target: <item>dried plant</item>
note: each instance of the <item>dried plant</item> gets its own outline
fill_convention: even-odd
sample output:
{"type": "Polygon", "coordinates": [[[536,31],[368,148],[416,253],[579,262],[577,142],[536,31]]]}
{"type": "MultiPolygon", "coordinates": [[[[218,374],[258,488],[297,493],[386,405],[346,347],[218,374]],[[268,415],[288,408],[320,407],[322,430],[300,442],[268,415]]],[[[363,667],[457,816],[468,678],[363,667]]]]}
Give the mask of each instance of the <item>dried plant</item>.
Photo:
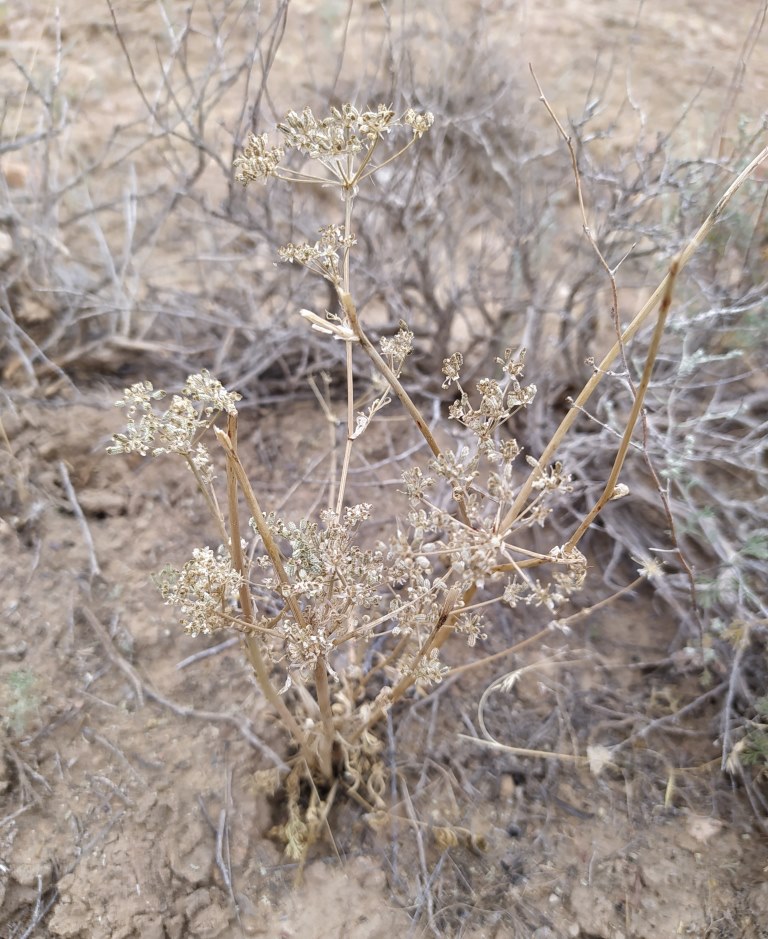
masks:
{"type": "Polygon", "coordinates": [[[284,262],[301,264],[333,286],[337,307],[323,315],[302,309],[309,327],[344,345],[347,368],[346,444],[330,505],[313,518],[287,519],[270,512],[250,483],[237,447],[237,396],[206,372],[192,376],[164,410],[160,403],[165,394],[144,381],[128,388],[118,405],[127,409],[127,430],[114,438],[110,453],[177,454],[186,462],[218,526],[222,543],[218,550],[199,546],[180,569],[166,568],[157,579],[165,601],[178,606],[184,628],[193,635],[231,628],[241,631],[258,682],[285,725],[298,751],[298,766],[327,785],[337,777],[372,806],[381,803],[375,722],[413,688],[439,683],[446,670],[440,647],[454,633],[473,645],[492,627],[485,611],[494,603],[545,607],[552,613],[585,582],[586,562],[576,545],[554,544],[547,554],[530,549],[523,534],[528,528],[545,526],[554,501],[571,493],[570,477],[561,463],[543,464],[523,451],[508,422],[535,399],[536,386],[523,383],[524,351],[505,350],[496,360],[498,374],[464,387],[460,352],[443,362],[444,387],[458,392],[448,417],[463,429],[456,450],[443,449],[401,381],[404,364],[412,351],[414,335],[405,323],[374,346],[358,316],[352,293],[351,257],[356,243],[353,216],[358,189],[417,142],[431,127],[433,115],[409,110],[399,117],[386,105],[364,111],[347,104],[320,120],[309,110],[289,113],[278,128],[283,144],[271,147],[266,135],[252,135],[234,165],[243,184],[272,178],[338,188],[344,218],[323,228],[315,244],[286,244],[279,252],[284,262]],[[352,450],[395,395],[432,451],[428,467],[413,465],[401,476],[406,516],[383,538],[375,504],[347,504],[347,482],[352,450]],[[225,453],[228,511],[221,511],[212,456],[204,439],[212,430],[225,453]],[[367,407],[360,411],[352,357],[364,353],[375,370],[367,407]],[[252,560],[238,520],[238,493],[243,495],[258,547],[252,560]],[[533,493],[521,511],[509,513],[527,476],[533,493]],[[305,160],[292,166],[285,157],[290,150],[305,160]],[[226,428],[215,425],[218,415],[226,416],[226,428]],[[388,142],[407,139],[386,151],[388,142]],[[547,567],[549,576],[534,574],[547,567]]]}
{"type": "MultiPolygon", "coordinates": [[[[206,372],[192,376],[163,412],[157,403],[165,396],[145,381],[131,386],[118,404],[128,409],[128,430],[114,438],[111,453],[179,454],[192,472],[220,531],[220,548],[198,547],[181,569],[165,568],[158,580],[165,601],[179,607],[183,626],[193,635],[231,628],[240,631],[258,683],[290,735],[297,752],[287,785],[290,821],[280,830],[290,854],[301,858],[327,812],[316,805],[302,816],[297,807],[298,777],[303,773],[332,797],[339,782],[370,808],[382,806],[383,769],[375,724],[412,690],[440,682],[447,669],[440,651],[448,638],[457,634],[472,647],[493,627],[487,611],[495,604],[546,608],[556,629],[558,608],[585,583],[587,563],[577,543],[606,504],[628,493],[618,480],[658,353],[677,273],[710,228],[718,210],[701,227],[660,286],[602,362],[539,457],[524,452],[509,423],[535,400],[536,386],[523,383],[525,351],[507,349],[496,359],[497,375],[465,384],[462,354],[455,352],[443,360],[443,388],[457,392],[447,417],[461,428],[455,450],[445,449],[401,381],[415,336],[405,321],[375,346],[356,311],[351,260],[357,241],[353,210],[361,187],[410,149],[432,126],[433,115],[408,109],[400,117],[386,104],[366,111],[347,103],[319,120],[310,109],[289,113],[278,127],[281,145],[271,145],[267,135],[251,134],[235,165],[239,182],[280,180],[338,190],[341,217],[322,228],[315,243],[286,244],[279,250],[282,261],[303,266],[329,284],[336,303],[324,315],[301,309],[307,325],[331,342],[343,342],[346,367],[346,442],[327,508],[310,517],[291,519],[272,514],[252,486],[237,447],[237,396],[206,372]],[[565,542],[547,523],[555,502],[572,494],[571,476],[553,455],[611,362],[661,300],[661,307],[643,373],[616,457],[599,499],[565,542]],[[416,463],[402,474],[402,492],[408,506],[387,535],[378,505],[349,502],[348,480],[352,451],[393,396],[397,397],[433,455],[425,468],[416,463]],[[226,512],[217,494],[214,458],[203,439],[210,430],[222,448],[226,467],[226,512]],[[374,372],[364,410],[353,359],[363,353],[374,372]],[[243,497],[256,541],[251,545],[241,534],[238,498],[243,497]],[[532,528],[547,528],[551,548],[535,550],[527,533],[532,528]]],[[[729,189],[725,202],[749,173],[747,169],[729,189]]]]}

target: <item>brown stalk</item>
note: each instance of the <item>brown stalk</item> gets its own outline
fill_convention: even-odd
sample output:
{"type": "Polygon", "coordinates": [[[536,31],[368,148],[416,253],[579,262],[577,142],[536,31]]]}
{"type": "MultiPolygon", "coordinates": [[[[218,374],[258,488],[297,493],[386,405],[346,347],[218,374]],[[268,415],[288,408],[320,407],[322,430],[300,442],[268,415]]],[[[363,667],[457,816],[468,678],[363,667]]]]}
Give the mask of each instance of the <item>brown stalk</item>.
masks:
{"type": "Polygon", "coordinates": [[[650,381],[654,365],[658,354],[679,268],[677,259],[670,266],[669,273],[666,279],[666,286],[657,321],[649,348],[641,381],[634,398],[633,404],[614,463],[609,474],[605,488],[590,512],[586,515],[574,533],[570,537],[563,550],[566,555],[577,545],[581,538],[604,507],[612,498],[622,468],[631,443],[632,437],[650,381]]]}
{"type": "MultiPolygon", "coordinates": [[[[228,482],[230,470],[242,490],[255,525],[278,578],[284,587],[291,588],[291,583],[284,566],[281,553],[273,537],[247,475],[236,451],[236,439],[232,440],[229,435],[218,428],[214,428],[218,440],[225,450],[228,462],[228,482]]],[[[300,607],[295,597],[288,592],[286,602],[301,628],[306,629],[307,625],[300,607]]]]}
{"type": "MultiPolygon", "coordinates": [[[[237,416],[229,414],[226,434],[215,427],[217,438],[223,443],[227,457],[226,475],[230,531],[229,549],[234,569],[240,573],[242,580],[239,593],[239,597],[244,619],[249,625],[254,623],[253,605],[247,578],[241,542],[237,500],[238,466],[242,469],[236,454],[237,440],[237,416]]],[[[271,684],[268,670],[256,638],[250,635],[244,635],[244,641],[248,657],[263,693],[278,713],[294,739],[305,750],[307,745],[307,739],[285,702],[271,684]]]]}
{"type": "Polygon", "coordinates": [[[320,709],[323,732],[320,741],[320,750],[318,755],[320,772],[325,779],[331,779],[333,774],[332,752],[335,735],[335,728],[332,711],[327,669],[325,659],[321,657],[317,661],[315,667],[315,684],[318,704],[320,709]]]}
{"type": "Polygon", "coordinates": [[[361,326],[355,305],[350,294],[345,291],[339,291],[339,298],[345,314],[362,347],[371,359],[377,369],[386,379],[417,426],[435,456],[440,457],[442,452],[421,413],[405,390],[392,370],[370,341],[361,326]]]}
{"type": "MultiPolygon", "coordinates": [[[[290,584],[280,551],[267,524],[266,520],[237,453],[237,416],[231,415],[228,422],[228,430],[226,434],[215,427],[217,438],[227,453],[227,477],[230,506],[230,516],[236,518],[237,500],[237,483],[242,490],[257,529],[280,582],[289,588],[290,584]]],[[[325,659],[320,659],[317,663],[315,673],[317,701],[320,711],[323,729],[319,757],[319,770],[326,779],[332,776],[331,756],[335,733],[325,659]]],[[[260,677],[260,683],[269,700],[287,723],[295,740],[306,750],[307,739],[283,700],[269,683],[268,674],[255,638],[250,636],[245,638],[248,652],[259,677],[258,667],[264,669],[264,676],[269,689],[269,694],[260,677]]],[[[303,629],[307,629],[307,624],[302,610],[294,596],[288,594],[285,599],[298,625],[303,629]]],[[[243,583],[240,596],[245,617],[249,622],[253,621],[252,604],[247,582],[243,583]]],[[[237,532],[232,529],[233,564],[238,556],[241,566],[243,561],[238,528],[237,532]]],[[[244,567],[237,568],[244,575],[244,567]]]]}
{"type": "MultiPolygon", "coordinates": [[[[637,393],[627,361],[620,326],[618,294],[615,273],[624,258],[612,269],[600,249],[588,223],[577,157],[571,138],[566,132],[547,99],[531,65],[531,73],[538,89],[542,102],[566,143],[570,155],[584,232],[601,265],[609,278],[612,302],[612,319],[615,333],[617,337],[620,357],[633,398],[637,393]]],[[[698,626],[700,638],[703,633],[703,627],[700,619],[696,585],[693,570],[684,553],[678,538],[676,522],[672,512],[668,494],[662,484],[647,447],[647,438],[648,432],[646,415],[641,413],[642,431],[642,445],[644,460],[656,487],[667,521],[670,538],[680,564],[685,572],[688,582],[692,610],[698,626]]]]}
{"type": "MultiPolygon", "coordinates": [[[[459,597],[458,588],[454,587],[447,594],[436,622],[428,638],[422,645],[414,662],[414,666],[428,655],[434,649],[440,649],[454,630],[455,611],[459,597]]],[[[402,678],[392,689],[389,699],[390,705],[398,700],[412,687],[416,680],[413,668],[410,673],[402,678]]],[[[364,725],[353,735],[355,740],[366,730],[375,724],[385,713],[384,707],[374,710],[364,725]]],[[[463,594],[462,600],[462,608],[470,603],[476,592],[477,587],[473,586],[463,594]]]]}

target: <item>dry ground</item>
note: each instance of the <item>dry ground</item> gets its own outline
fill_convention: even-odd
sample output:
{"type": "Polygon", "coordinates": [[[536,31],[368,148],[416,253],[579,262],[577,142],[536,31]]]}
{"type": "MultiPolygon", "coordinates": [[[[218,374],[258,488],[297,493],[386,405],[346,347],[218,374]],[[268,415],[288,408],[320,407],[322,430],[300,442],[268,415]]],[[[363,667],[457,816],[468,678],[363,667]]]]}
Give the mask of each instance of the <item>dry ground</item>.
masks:
{"type": "MultiPolygon", "coordinates": [[[[720,772],[714,728],[717,710],[699,673],[668,654],[679,625],[648,589],[588,617],[570,636],[527,650],[515,665],[541,664],[509,695],[490,695],[485,719],[496,735],[514,746],[584,753],[587,746],[627,740],[623,769],[594,775],[587,766],[486,751],[458,736],[474,733],[481,693],[505,668],[491,665],[449,681],[395,719],[386,744],[399,773],[391,819],[367,817],[353,804],[338,804],[329,822],[333,837],[315,846],[300,885],[292,890],[297,870],[266,835],[281,813],[253,779],[283,745],[237,645],[183,636],[149,582],[149,573],[184,558],[208,523],[191,485],[168,464],[124,461],[104,455],[121,417],[110,407],[127,380],[145,376],[161,387],[179,381],[178,365],[215,366],[202,321],[200,345],[180,349],[116,314],[105,335],[62,333],[62,356],[31,376],[10,345],[3,352],[2,422],[7,445],[0,488],[0,734],[0,938],[207,939],[245,936],[375,939],[389,935],[601,939],[768,936],[767,844],[745,798],[720,772]],[[465,832],[458,844],[446,846],[434,832],[442,826],[465,832]],[[699,698],[685,719],[664,720],[699,698]]],[[[595,84],[602,100],[600,149],[618,156],[635,145],[644,125],[665,132],[690,104],[686,133],[673,144],[693,158],[736,131],[738,114],[758,115],[768,93],[766,38],[753,56],[743,45],[761,5],[755,2],[489,2],[482,5],[489,35],[507,51],[510,72],[520,74],[520,111],[544,126],[526,70],[529,60],[558,111],[580,111],[595,84]]],[[[463,34],[480,4],[380,4],[295,1],[270,79],[270,108],[324,104],[317,96],[336,82],[370,85],[388,21],[430,79],[457,83],[450,61],[436,53],[448,33],[463,34]]],[[[145,116],[107,7],[65,2],[60,7],[63,95],[73,112],[65,126],[70,166],[86,166],[119,124],[147,136],[145,116]]],[[[285,481],[323,475],[317,413],[303,400],[271,404],[263,390],[247,384],[238,390],[262,402],[243,414],[243,434],[268,500],[285,499],[285,481]]],[[[183,292],[218,272],[204,235],[170,218],[139,245],[134,268],[158,290],[183,292]]],[[[36,77],[55,67],[57,38],[53,6],[29,0],[0,4],[1,76],[16,88],[11,56],[36,77]]],[[[115,3],[115,9],[137,76],[158,74],[157,46],[185,19],[181,4],[115,3]]],[[[129,202],[133,178],[156,166],[139,148],[93,180],[94,204],[119,190],[129,202]]],[[[58,327],[40,272],[41,291],[16,298],[26,330],[40,338],[58,327]]],[[[220,153],[228,160],[228,135],[245,93],[240,75],[210,112],[220,153]]],[[[17,191],[35,191],[45,170],[19,149],[3,157],[5,179],[17,191]]],[[[34,113],[14,98],[7,108],[2,139],[37,132],[34,113]]],[[[113,242],[112,261],[121,259],[121,215],[90,235],[94,268],[106,262],[99,239],[113,242]]],[[[210,54],[210,22],[201,6],[188,66],[194,71],[210,54]]],[[[138,305],[152,306],[137,274],[123,279],[115,310],[132,290],[138,305]]],[[[530,625],[509,620],[489,643],[492,652],[523,634],[530,625]]],[[[83,247],[64,232],[50,263],[66,266],[83,247]]],[[[586,605],[605,595],[598,543],[586,605]]],[[[401,445],[396,424],[370,446],[384,453],[401,445]]],[[[366,480],[385,495],[395,473],[386,465],[366,480]]],[[[228,41],[247,50],[248,30],[235,28],[228,41]]],[[[210,198],[221,196],[221,182],[210,179],[210,198]]],[[[174,171],[165,154],[157,173],[174,171]]]]}

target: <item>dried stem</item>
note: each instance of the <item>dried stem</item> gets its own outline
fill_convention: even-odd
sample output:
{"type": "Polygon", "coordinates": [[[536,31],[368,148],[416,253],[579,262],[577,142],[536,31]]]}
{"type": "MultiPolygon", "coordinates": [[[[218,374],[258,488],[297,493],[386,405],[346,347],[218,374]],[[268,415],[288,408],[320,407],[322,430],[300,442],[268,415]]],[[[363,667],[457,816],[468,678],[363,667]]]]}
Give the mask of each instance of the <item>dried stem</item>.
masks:
{"type": "MultiPolygon", "coordinates": [[[[567,145],[571,160],[584,231],[601,266],[609,279],[612,302],[611,314],[621,360],[633,398],[638,396],[631,374],[621,333],[617,284],[615,274],[617,269],[634,247],[619,261],[615,268],[611,268],[601,250],[588,223],[578,162],[572,140],[565,130],[545,96],[532,65],[530,70],[540,95],[540,99],[567,145]]],[[[642,447],[644,460],[654,483],[667,520],[670,538],[681,566],[688,581],[692,612],[697,623],[700,640],[703,635],[703,625],[701,621],[697,591],[693,570],[684,553],[677,534],[677,527],[672,511],[668,494],[664,489],[648,448],[648,426],[644,410],[640,415],[642,426],[642,447]]],[[[630,419],[632,427],[637,418],[630,419]]]]}
{"type": "MultiPolygon", "coordinates": [[[[345,356],[347,399],[347,434],[336,506],[336,513],[340,515],[343,507],[346,489],[346,485],[354,438],[355,422],[354,399],[354,380],[352,343],[348,341],[345,345],[345,356]]],[[[346,237],[350,236],[351,230],[353,199],[353,191],[345,186],[345,225],[344,230],[346,237]]],[[[344,249],[342,277],[342,293],[348,294],[350,287],[350,251],[348,246],[344,249]]]]}
{"type": "MultiPolygon", "coordinates": [[[[378,370],[390,385],[421,433],[436,458],[442,457],[442,451],[419,409],[414,403],[392,370],[370,341],[361,326],[354,303],[350,294],[342,291],[339,295],[340,301],[350,324],[362,347],[378,370]]],[[[459,499],[458,505],[460,517],[465,524],[470,525],[464,503],[459,499]]]]}
{"type": "Polygon", "coordinates": [[[665,290],[652,339],[646,358],[644,370],[622,438],[621,442],[604,490],[596,503],[569,539],[564,548],[566,554],[576,547],[581,538],[605,506],[613,496],[623,464],[629,449],[633,433],[649,386],[654,364],[658,354],[672,298],[675,283],[679,268],[676,260],[670,266],[665,290]]]}
{"type": "Polygon", "coordinates": [[[333,746],[336,734],[332,710],[327,668],[326,661],[321,657],[317,662],[315,668],[315,685],[318,705],[320,709],[323,732],[320,738],[319,767],[324,779],[331,779],[333,775],[333,767],[332,758],[333,746]]]}
{"type": "MultiPolygon", "coordinates": [[[[620,351],[621,343],[626,343],[634,337],[654,310],[666,292],[671,275],[669,271],[655,290],[602,360],[573,403],[539,458],[539,467],[533,470],[524,483],[501,523],[500,530],[502,534],[509,530],[521,514],[531,493],[534,483],[541,474],[541,469],[550,463],[576,419],[620,351]]],[[[688,244],[675,261],[677,273],[682,270],[713,228],[733,196],[768,156],[768,147],[765,147],[737,177],[724,193],[688,244]]]]}
{"type": "MultiPolygon", "coordinates": [[[[284,587],[291,588],[291,583],[284,566],[282,556],[269,528],[265,517],[232,441],[229,436],[218,428],[214,428],[218,441],[224,448],[233,473],[242,491],[258,532],[278,578],[284,587]]],[[[286,601],[297,622],[302,628],[306,628],[306,622],[299,604],[288,589],[286,601]]]]}
{"type": "MultiPolygon", "coordinates": [[[[217,437],[224,445],[227,457],[227,488],[230,530],[229,549],[234,569],[240,574],[242,579],[239,596],[244,619],[249,624],[254,624],[253,606],[242,549],[239,524],[237,497],[237,485],[239,481],[237,467],[242,468],[237,457],[237,415],[229,415],[226,435],[216,427],[217,437]]],[[[248,656],[259,684],[265,696],[275,709],[289,730],[294,740],[305,750],[308,740],[284,700],[272,686],[269,676],[269,672],[258,644],[258,640],[253,635],[244,635],[244,641],[248,656]]],[[[254,506],[259,507],[254,497],[254,506]]]]}

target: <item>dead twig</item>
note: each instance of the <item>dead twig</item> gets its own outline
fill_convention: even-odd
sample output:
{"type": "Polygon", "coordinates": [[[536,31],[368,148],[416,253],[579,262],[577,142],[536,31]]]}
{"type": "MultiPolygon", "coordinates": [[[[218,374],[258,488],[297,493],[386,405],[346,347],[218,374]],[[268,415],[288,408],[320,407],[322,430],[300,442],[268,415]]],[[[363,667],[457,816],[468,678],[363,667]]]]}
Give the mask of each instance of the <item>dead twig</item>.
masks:
{"type": "Polygon", "coordinates": [[[612,749],[612,753],[617,753],[624,749],[636,740],[643,739],[652,733],[670,723],[675,724],[684,716],[695,711],[703,705],[718,698],[728,688],[728,682],[724,681],[706,692],[673,713],[652,720],[641,729],[632,734],[624,740],[615,745],[612,749]]]}
{"type": "Polygon", "coordinates": [[[193,664],[218,654],[236,645],[240,642],[240,638],[236,636],[196,653],[194,653],[177,663],[176,670],[182,670],[193,664]]]}
{"type": "Polygon", "coordinates": [[[147,780],[132,764],[122,751],[113,743],[106,738],[92,730],[91,728],[85,727],[82,731],[83,738],[89,743],[94,743],[116,756],[120,762],[125,766],[138,782],[145,786],[147,785],[147,780]]]}
{"type": "Polygon", "coordinates": [[[434,905],[430,887],[430,878],[427,866],[426,855],[423,839],[422,824],[418,821],[406,782],[401,779],[401,794],[406,813],[411,822],[416,839],[422,885],[419,902],[413,917],[414,929],[419,919],[422,910],[426,905],[428,922],[431,923],[434,915],[434,905]]]}
{"type": "Polygon", "coordinates": [[[96,556],[95,547],[92,535],[83,511],[79,503],[66,466],[65,462],[60,460],[58,465],[60,477],[72,511],[81,528],[84,542],[88,552],[91,579],[101,576],[101,570],[96,556]]]}

